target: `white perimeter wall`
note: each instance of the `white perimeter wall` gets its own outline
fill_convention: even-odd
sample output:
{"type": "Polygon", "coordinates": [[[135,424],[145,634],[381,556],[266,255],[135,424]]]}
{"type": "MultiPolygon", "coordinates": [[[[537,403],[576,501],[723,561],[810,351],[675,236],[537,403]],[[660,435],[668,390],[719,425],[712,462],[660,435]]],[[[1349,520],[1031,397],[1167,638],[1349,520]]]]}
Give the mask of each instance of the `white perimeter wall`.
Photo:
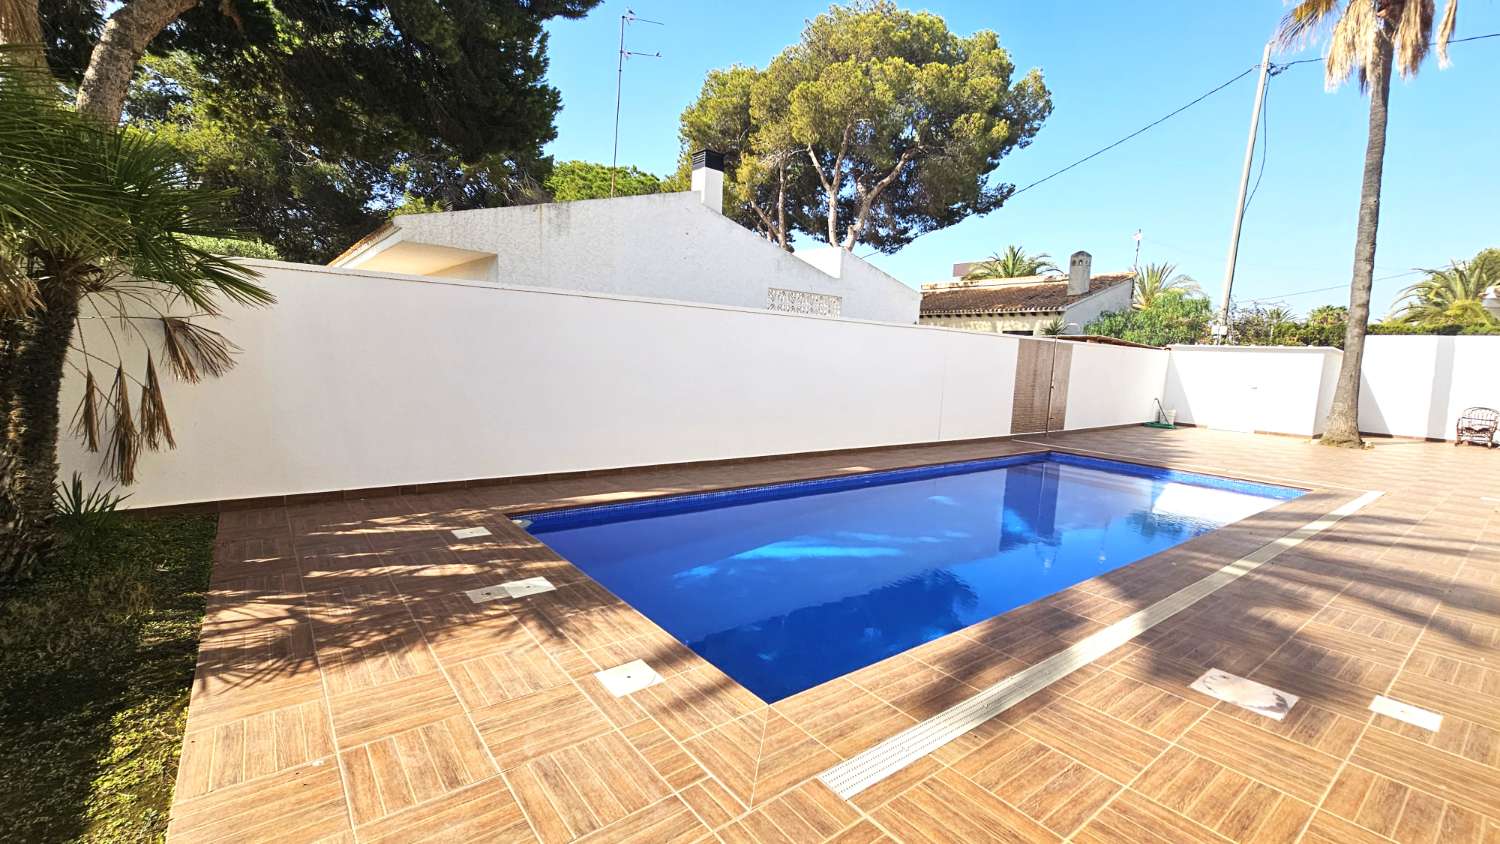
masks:
{"type": "Polygon", "coordinates": [[[1373,336],[1367,338],[1363,362],[1359,425],[1363,431],[1414,437],[1453,439],[1456,417],[1465,409],[1474,405],[1500,408],[1500,336],[1373,336]]]}
{"type": "Polygon", "coordinates": [[[1145,422],[1155,417],[1155,400],[1161,397],[1170,354],[1165,350],[1135,348],[1083,342],[1059,341],[1067,343],[1072,349],[1065,428],[1070,430],[1145,422]]]}
{"type": "MultiPolygon", "coordinates": [[[[842,317],[909,324],[917,322],[920,293],[843,250],[813,250],[801,260],[702,204],[698,193],[684,192],[397,217],[392,221],[411,241],[497,254],[495,266],[481,279],[504,284],[586,291],[765,309],[769,287],[840,296],[842,317]]],[[[352,257],[349,266],[358,267],[367,260],[379,262],[377,254],[352,257]]]]}
{"type": "Polygon", "coordinates": [[[1334,349],[1308,347],[1171,346],[1164,391],[1164,405],[1177,411],[1177,421],[1208,427],[1231,430],[1282,433],[1311,436],[1322,432],[1332,391],[1324,389],[1325,372],[1332,371],[1335,377],[1341,353],[1334,349]]]}
{"type": "MultiPolygon", "coordinates": [[[[238,366],[223,378],[186,386],[166,378],[168,408],[178,449],[142,455],[130,507],[213,500],[1008,435],[1018,340],[1002,336],[503,286],[479,282],[441,281],[272,262],[250,262],[280,302],[269,309],[230,309],[225,317],[209,323],[242,347],[238,366]]],[[[64,473],[78,468],[92,482],[101,458],[63,436],[64,473]]],[[[65,417],[72,417],[82,379],[69,378],[62,398],[65,417]]],[[[145,348],[138,342],[126,350],[139,361],[145,348]]]]}

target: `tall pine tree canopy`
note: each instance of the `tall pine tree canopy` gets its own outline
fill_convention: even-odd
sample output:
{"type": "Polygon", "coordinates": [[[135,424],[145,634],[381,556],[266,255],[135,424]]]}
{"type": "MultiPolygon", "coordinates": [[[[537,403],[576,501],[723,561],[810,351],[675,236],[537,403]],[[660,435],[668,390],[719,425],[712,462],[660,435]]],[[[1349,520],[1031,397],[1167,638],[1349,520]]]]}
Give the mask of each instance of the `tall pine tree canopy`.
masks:
{"type": "MultiPolygon", "coordinates": [[[[168,132],[186,155],[195,176],[209,186],[235,188],[244,225],[290,260],[326,260],[365,232],[408,196],[453,209],[494,206],[537,199],[549,166],[541,147],[553,138],[560,93],[546,83],[546,20],[583,17],[600,0],[471,0],[457,4],[435,0],[218,0],[191,7],[154,40],[125,108],[127,121],[168,132]]],[[[109,0],[56,0],[40,4],[49,62],[59,79],[78,83],[113,5],[109,0]]]]}
{"type": "Polygon", "coordinates": [[[697,101],[682,112],[680,134],[686,151],[709,146],[726,154],[727,214],[784,246],[794,232],[851,250],[858,244],[892,253],[924,233],[997,209],[1013,192],[1015,186],[990,178],[1005,155],[1030,143],[1051,111],[1051,97],[1039,69],[1019,73],[994,31],[955,35],[938,14],[905,11],[883,1],[834,7],[807,23],[799,42],[786,48],[763,69],[739,66],[710,72],[697,101]]]}

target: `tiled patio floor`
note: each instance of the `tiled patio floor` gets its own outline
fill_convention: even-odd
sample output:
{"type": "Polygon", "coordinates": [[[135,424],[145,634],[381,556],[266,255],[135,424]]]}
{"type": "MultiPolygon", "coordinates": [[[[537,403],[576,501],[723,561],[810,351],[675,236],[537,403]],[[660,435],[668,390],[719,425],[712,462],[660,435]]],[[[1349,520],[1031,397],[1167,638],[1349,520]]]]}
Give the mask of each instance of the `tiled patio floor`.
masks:
{"type": "Polygon", "coordinates": [[[170,825],[170,841],[638,840],[643,841],[1119,841],[1500,842],[1500,452],[1393,440],[1361,453],[1321,448],[1291,438],[1134,428],[1052,436],[1052,446],[1309,487],[1313,494],[768,707],[509,522],[509,512],[1037,450],[1035,441],[923,447],[230,512],[221,516],[215,573],[170,825]],[[846,803],[814,778],[818,773],[1324,514],[1369,489],[1386,492],[1376,502],[846,803]],[[1197,694],[1187,684],[1211,666],[1247,676],[1302,696],[1284,722],[1273,721],[1197,694]],[[591,674],[642,657],[666,682],[616,700],[591,674]],[[463,591],[538,574],[562,586],[556,592],[474,605],[463,591]],[[1443,714],[1435,734],[1367,711],[1378,693],[1443,714]],[[451,529],[486,526],[491,536],[457,541],[451,529]]]}

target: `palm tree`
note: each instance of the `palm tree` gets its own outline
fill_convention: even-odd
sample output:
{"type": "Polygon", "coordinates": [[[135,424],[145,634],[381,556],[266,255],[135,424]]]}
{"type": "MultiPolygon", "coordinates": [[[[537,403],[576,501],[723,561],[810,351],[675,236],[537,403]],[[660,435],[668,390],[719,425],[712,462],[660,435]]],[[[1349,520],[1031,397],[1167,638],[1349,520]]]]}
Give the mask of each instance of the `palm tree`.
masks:
{"type": "Polygon", "coordinates": [[[1435,0],[1299,0],[1281,22],[1276,40],[1282,47],[1300,45],[1332,26],[1325,71],[1325,86],[1335,88],[1353,76],[1370,97],[1367,145],[1357,224],[1348,323],[1340,371],[1322,443],[1335,446],[1362,447],[1358,419],[1362,352],[1368,325],[1392,70],[1397,67],[1405,78],[1414,76],[1434,43],[1442,65],[1447,63],[1447,48],[1456,24],[1457,0],[1448,0],[1434,39],[1435,0]]]}
{"type": "Polygon", "coordinates": [[[1403,303],[1395,318],[1404,323],[1425,326],[1448,325],[1493,325],[1498,321],[1484,308],[1483,299],[1489,288],[1500,283],[1500,255],[1493,259],[1483,256],[1467,262],[1453,261],[1448,268],[1425,270],[1427,277],[1402,291],[1398,304],[1403,303]]]}
{"type": "Polygon", "coordinates": [[[963,280],[972,280],[1018,278],[1039,275],[1046,272],[1055,272],[1059,270],[1051,261],[1050,255],[1046,253],[1027,254],[1021,246],[1009,245],[1003,254],[997,253],[987,260],[976,264],[963,276],[963,280]]]}
{"type": "Polygon", "coordinates": [[[1177,273],[1175,264],[1162,262],[1149,264],[1137,271],[1134,291],[1133,308],[1142,309],[1151,307],[1163,294],[1174,293],[1186,296],[1195,296],[1201,293],[1199,285],[1189,276],[1177,273]]]}
{"type": "Polygon", "coordinates": [[[216,314],[220,298],[248,304],[269,304],[271,295],[253,282],[254,271],[193,246],[188,238],[232,236],[222,196],[190,185],[172,148],[147,136],[83,116],[56,100],[56,87],[35,82],[32,69],[0,52],[0,409],[8,423],[0,443],[0,583],[23,576],[50,549],[60,421],[59,395],[66,367],[73,367],[84,382],[83,398],[74,416],[74,430],[122,482],[130,483],[140,450],[174,446],[156,366],[159,359],[170,374],[190,382],[232,366],[234,348],[220,334],[172,313],[216,314]],[[118,351],[136,339],[158,348],[135,373],[118,351]],[[107,349],[86,346],[84,319],[116,341],[107,349]]]}

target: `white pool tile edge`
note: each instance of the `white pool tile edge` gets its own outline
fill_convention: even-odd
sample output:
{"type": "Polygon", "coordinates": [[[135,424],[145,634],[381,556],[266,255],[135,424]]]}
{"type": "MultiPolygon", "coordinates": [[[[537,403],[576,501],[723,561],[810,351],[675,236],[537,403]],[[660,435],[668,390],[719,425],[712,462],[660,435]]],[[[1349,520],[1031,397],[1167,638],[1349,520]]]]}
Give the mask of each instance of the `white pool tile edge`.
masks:
{"type": "Polygon", "coordinates": [[[1345,504],[1141,610],[1085,638],[1066,649],[995,684],[960,703],[877,744],[863,752],[819,774],[818,779],[844,799],[850,799],[1069,674],[1089,664],[1142,633],[1372,503],[1384,494],[1380,491],[1368,491],[1345,504]]]}

